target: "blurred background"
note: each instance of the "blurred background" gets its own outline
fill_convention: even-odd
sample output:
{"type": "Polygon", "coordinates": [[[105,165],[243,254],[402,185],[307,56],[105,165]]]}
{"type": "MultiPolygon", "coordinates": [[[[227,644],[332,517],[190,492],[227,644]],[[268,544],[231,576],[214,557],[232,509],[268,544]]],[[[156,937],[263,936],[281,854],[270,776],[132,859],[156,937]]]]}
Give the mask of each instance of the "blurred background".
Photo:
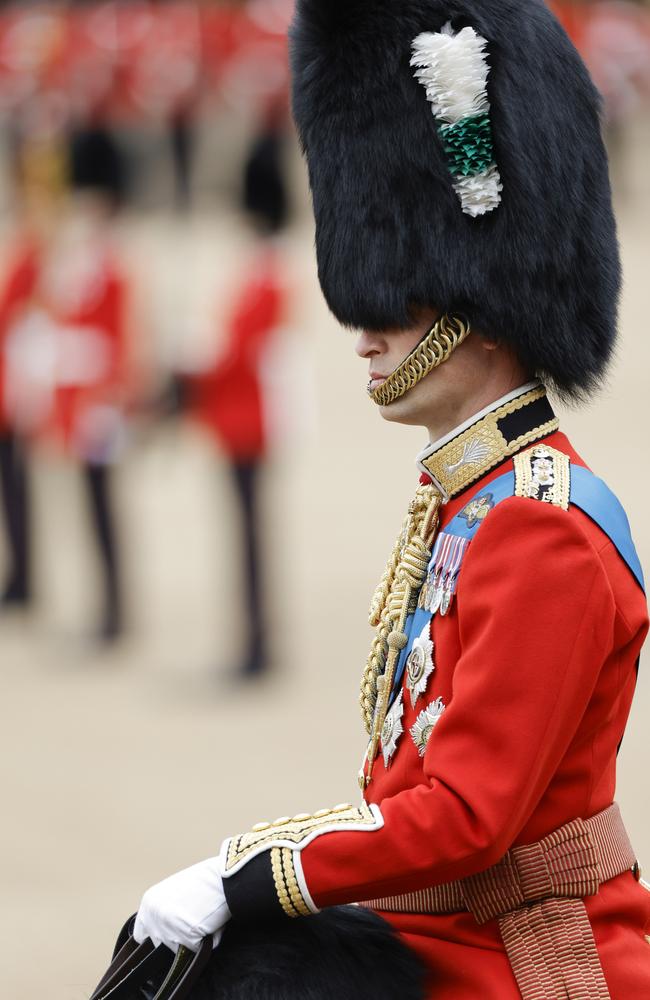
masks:
{"type": "MultiPolygon", "coordinates": [[[[0,635],[2,817],[0,823],[0,983],[11,1000],[83,1000],[105,966],[118,928],[151,883],[218,850],[222,838],[257,821],[356,798],[356,773],[365,744],[356,695],[370,640],[366,608],[415,485],[414,456],[426,442],[419,431],[382,424],[365,396],[366,366],[325,308],[317,285],[307,183],[289,116],[286,36],[293,0],[149,2],[3,3],[0,7],[0,635]]],[[[588,461],[612,483],[627,508],[645,567],[650,567],[646,303],[650,209],[650,4],[583,2],[554,5],[602,91],[626,277],[619,351],[608,387],[589,409],[563,413],[565,428],[588,461]]],[[[619,795],[638,852],[650,862],[649,750],[643,722],[650,707],[650,678],[643,668],[632,721],[622,750],[619,795]]]]}

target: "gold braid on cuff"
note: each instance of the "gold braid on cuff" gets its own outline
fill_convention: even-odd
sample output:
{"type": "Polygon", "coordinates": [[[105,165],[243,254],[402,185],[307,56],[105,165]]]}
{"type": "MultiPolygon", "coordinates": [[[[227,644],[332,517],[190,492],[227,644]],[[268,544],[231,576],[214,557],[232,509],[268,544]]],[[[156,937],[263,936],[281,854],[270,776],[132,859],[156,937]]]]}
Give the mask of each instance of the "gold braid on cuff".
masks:
{"type": "Polygon", "coordinates": [[[446,361],[454,351],[466,338],[470,332],[469,322],[457,316],[442,315],[416,347],[391,375],[377,388],[369,391],[370,398],[378,405],[387,406],[402,397],[432,371],[446,361]]]}
{"type": "Polygon", "coordinates": [[[284,848],[272,848],[271,853],[271,861],[273,877],[278,900],[286,915],[293,918],[300,916],[309,916],[312,912],[307,905],[298,884],[292,850],[284,848]]]}

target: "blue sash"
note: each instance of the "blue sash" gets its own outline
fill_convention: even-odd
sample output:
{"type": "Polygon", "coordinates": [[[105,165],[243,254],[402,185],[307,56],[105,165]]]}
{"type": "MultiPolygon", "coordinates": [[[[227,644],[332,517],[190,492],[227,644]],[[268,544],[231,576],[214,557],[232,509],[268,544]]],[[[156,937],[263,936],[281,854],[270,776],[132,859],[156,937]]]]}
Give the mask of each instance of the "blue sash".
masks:
{"type": "MultiPolygon", "coordinates": [[[[643,572],[631,535],[629,523],[622,505],[606,484],[587,469],[571,464],[570,503],[579,508],[607,535],[641,588],[645,591],[643,572]]],[[[409,642],[399,657],[393,688],[393,695],[398,691],[414,641],[428,626],[435,612],[420,607],[408,617],[405,629],[409,642]]],[[[515,471],[509,471],[478,491],[464,508],[483,497],[487,498],[491,509],[515,494],[515,471]]],[[[478,518],[473,520],[463,517],[461,512],[453,518],[444,530],[443,538],[459,539],[462,548],[461,559],[482,522],[478,518]]],[[[435,548],[429,568],[431,574],[440,558],[440,545],[437,553],[435,548]]],[[[453,565],[454,580],[449,583],[450,594],[453,590],[460,566],[453,565]]]]}

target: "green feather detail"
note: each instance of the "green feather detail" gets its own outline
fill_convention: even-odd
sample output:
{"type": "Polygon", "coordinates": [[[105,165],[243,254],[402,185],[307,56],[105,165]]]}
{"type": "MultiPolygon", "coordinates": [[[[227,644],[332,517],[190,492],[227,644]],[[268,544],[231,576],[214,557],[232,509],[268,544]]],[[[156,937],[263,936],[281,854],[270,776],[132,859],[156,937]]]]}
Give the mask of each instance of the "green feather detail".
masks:
{"type": "Polygon", "coordinates": [[[465,177],[476,175],[486,171],[494,162],[494,152],[490,120],[488,116],[483,114],[465,118],[453,124],[439,126],[439,133],[443,141],[450,171],[454,176],[465,177]]]}

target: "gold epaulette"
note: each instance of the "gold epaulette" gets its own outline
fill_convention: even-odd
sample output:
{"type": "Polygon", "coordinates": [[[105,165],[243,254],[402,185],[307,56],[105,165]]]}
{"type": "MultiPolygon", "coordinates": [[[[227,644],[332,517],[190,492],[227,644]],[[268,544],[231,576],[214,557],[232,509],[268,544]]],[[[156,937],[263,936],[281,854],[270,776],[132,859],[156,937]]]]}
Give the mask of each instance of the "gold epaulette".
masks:
{"type": "Polygon", "coordinates": [[[544,444],[540,444],[516,455],[514,459],[515,481],[515,496],[539,500],[567,510],[570,502],[570,460],[568,455],[544,444]]]}

